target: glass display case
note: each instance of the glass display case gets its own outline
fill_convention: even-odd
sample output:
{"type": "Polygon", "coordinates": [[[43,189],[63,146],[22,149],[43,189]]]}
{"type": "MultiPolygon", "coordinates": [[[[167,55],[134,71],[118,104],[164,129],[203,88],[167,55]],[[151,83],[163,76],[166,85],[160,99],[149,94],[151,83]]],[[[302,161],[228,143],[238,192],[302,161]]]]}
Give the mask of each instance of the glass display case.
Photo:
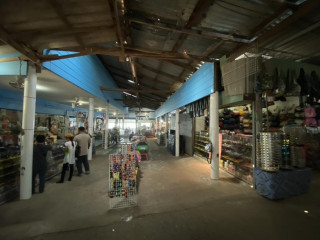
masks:
{"type": "Polygon", "coordinates": [[[254,183],[253,182],[253,171],[252,148],[252,135],[236,134],[233,132],[224,132],[222,135],[222,152],[220,162],[220,166],[228,172],[240,179],[250,184],[254,183]]]}

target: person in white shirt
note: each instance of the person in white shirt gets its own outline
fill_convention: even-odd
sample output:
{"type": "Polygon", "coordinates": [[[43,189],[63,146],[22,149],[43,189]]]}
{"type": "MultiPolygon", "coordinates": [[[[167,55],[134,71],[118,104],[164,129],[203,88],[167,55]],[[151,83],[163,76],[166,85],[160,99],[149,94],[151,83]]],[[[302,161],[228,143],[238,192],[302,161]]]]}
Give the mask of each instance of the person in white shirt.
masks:
{"type": "Polygon", "coordinates": [[[75,160],[75,150],[78,142],[74,141],[74,137],[73,134],[69,133],[65,136],[66,141],[67,140],[63,148],[65,152],[65,156],[63,162],[63,167],[62,169],[60,181],[56,182],[59,183],[63,183],[64,181],[65,174],[69,167],[69,176],[68,181],[71,181],[73,175],[75,160]]]}

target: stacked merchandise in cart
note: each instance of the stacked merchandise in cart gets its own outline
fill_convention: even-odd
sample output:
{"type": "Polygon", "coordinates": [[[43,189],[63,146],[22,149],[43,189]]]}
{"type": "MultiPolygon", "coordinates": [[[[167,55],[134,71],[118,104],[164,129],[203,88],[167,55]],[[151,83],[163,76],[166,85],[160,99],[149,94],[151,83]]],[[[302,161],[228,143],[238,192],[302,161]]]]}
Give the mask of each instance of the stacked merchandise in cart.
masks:
{"type": "Polygon", "coordinates": [[[121,151],[121,154],[124,154],[129,153],[133,151],[133,144],[131,143],[121,143],[121,148],[120,146],[121,151]]]}
{"type": "Polygon", "coordinates": [[[122,208],[129,207],[137,205],[137,184],[138,164],[138,160],[135,153],[128,153],[126,154],[119,154],[109,155],[109,167],[110,165],[109,174],[109,198],[110,208],[122,208]]]}

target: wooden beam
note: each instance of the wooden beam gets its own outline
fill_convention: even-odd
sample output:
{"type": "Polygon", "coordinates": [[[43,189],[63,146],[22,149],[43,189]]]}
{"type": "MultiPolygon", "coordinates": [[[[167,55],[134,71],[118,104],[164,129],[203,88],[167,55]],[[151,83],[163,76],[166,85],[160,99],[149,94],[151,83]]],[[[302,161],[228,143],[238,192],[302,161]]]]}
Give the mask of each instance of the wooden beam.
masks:
{"type": "Polygon", "coordinates": [[[187,69],[193,71],[197,70],[196,69],[196,68],[189,64],[186,64],[182,63],[172,60],[161,60],[165,62],[166,62],[175,66],[182,67],[180,68],[187,69]]]}
{"type": "MultiPolygon", "coordinates": [[[[191,28],[196,26],[199,25],[202,20],[206,15],[206,13],[209,9],[210,5],[214,4],[212,0],[198,0],[196,5],[185,27],[187,29],[191,29],[191,28]]],[[[182,45],[187,35],[186,33],[182,33],[179,37],[178,40],[172,49],[173,52],[176,52],[182,45]]]]}
{"type": "Polygon", "coordinates": [[[9,45],[26,57],[27,59],[36,64],[40,64],[40,60],[36,53],[31,49],[26,46],[19,43],[14,39],[1,27],[0,28],[0,40],[9,45]]]}
{"type": "Polygon", "coordinates": [[[266,29],[267,26],[278,17],[286,11],[288,10],[288,6],[285,4],[283,4],[283,6],[277,9],[274,14],[273,14],[258,25],[252,30],[248,37],[250,39],[255,37],[260,34],[264,30],[262,29],[266,29]]]}
{"type": "Polygon", "coordinates": [[[108,0],[109,5],[112,16],[114,23],[116,26],[116,30],[118,42],[119,47],[120,45],[121,53],[119,57],[120,62],[124,62],[125,60],[125,52],[124,43],[121,26],[119,11],[117,2],[119,1],[115,0],[108,0]]]}
{"type": "Polygon", "coordinates": [[[170,88],[172,88],[172,86],[173,84],[165,82],[165,81],[160,80],[156,78],[157,79],[153,79],[147,76],[140,73],[137,75],[139,75],[141,80],[144,80],[150,82],[158,83],[162,85],[166,86],[170,88]]]}
{"type": "MultiPolygon", "coordinates": [[[[49,2],[51,6],[55,11],[60,18],[68,28],[72,29],[72,27],[73,27],[71,23],[66,17],[62,9],[61,3],[56,0],[49,0],[49,2]]],[[[85,45],[79,35],[75,34],[75,37],[78,42],[81,46],[83,46],[85,45]]]]}
{"type": "Polygon", "coordinates": [[[57,28],[42,30],[36,30],[24,31],[11,34],[12,37],[20,39],[20,40],[27,39],[35,37],[54,36],[59,35],[57,36],[63,35],[67,35],[81,33],[100,32],[102,31],[115,29],[114,25],[109,26],[105,25],[100,25],[102,26],[88,27],[67,28],[63,29],[59,28],[57,28]]]}
{"type": "Polygon", "coordinates": [[[257,45],[260,46],[265,42],[271,38],[275,36],[285,29],[293,24],[308,14],[316,9],[319,9],[320,5],[320,1],[318,0],[309,0],[303,3],[302,3],[300,7],[290,16],[283,21],[264,33],[254,42],[247,45],[243,45],[233,51],[232,56],[230,56],[229,60],[233,60],[242,54],[248,51],[257,45]]]}
{"type": "Polygon", "coordinates": [[[224,41],[222,40],[217,43],[215,43],[206,50],[203,54],[204,56],[208,57],[217,49],[222,45],[223,45],[224,41]]]}
{"type": "Polygon", "coordinates": [[[164,76],[177,82],[182,82],[183,84],[184,80],[182,79],[180,79],[176,76],[163,72],[157,70],[143,64],[139,63],[137,63],[136,66],[140,68],[143,68],[147,70],[163,76],[164,76]]]}
{"type": "MultiPolygon", "coordinates": [[[[142,58],[163,59],[169,60],[184,59],[192,59],[200,61],[211,62],[211,60],[206,58],[196,56],[192,55],[185,56],[184,54],[168,52],[160,51],[146,50],[139,48],[131,47],[127,46],[129,47],[125,47],[126,51],[126,56],[142,58]],[[147,51],[150,53],[145,53],[147,51]]],[[[78,52],[84,54],[81,56],[87,55],[98,54],[119,57],[121,56],[121,49],[118,47],[111,48],[97,47],[72,47],[68,48],[52,48],[52,50],[65,51],[71,51],[78,52]]]]}
{"type": "Polygon", "coordinates": [[[101,86],[100,89],[100,90],[105,91],[113,91],[122,92],[126,92],[131,93],[129,92],[138,93],[157,93],[172,92],[171,90],[162,90],[146,89],[123,89],[109,88],[105,88],[101,86]]]}
{"type": "Polygon", "coordinates": [[[20,56],[22,57],[16,57],[4,58],[0,58],[0,62],[4,62],[19,61],[25,61],[29,59],[24,56],[20,56]]]}
{"type": "Polygon", "coordinates": [[[160,29],[172,32],[180,33],[182,34],[194,36],[207,39],[211,39],[218,40],[220,39],[226,41],[244,43],[248,43],[250,42],[250,38],[235,36],[230,34],[226,34],[217,32],[209,31],[211,32],[199,30],[195,30],[183,28],[179,28],[172,26],[165,25],[161,25],[158,23],[149,23],[139,19],[133,18],[129,18],[129,21],[132,22],[139,23],[137,24],[149,26],[153,28],[160,29]]]}
{"type": "Polygon", "coordinates": [[[211,60],[207,58],[193,55],[189,54],[186,55],[181,53],[176,53],[165,51],[159,51],[147,49],[131,46],[126,46],[126,50],[134,50],[130,53],[133,54],[140,54],[142,57],[145,53],[145,56],[150,56],[159,55],[158,58],[173,58],[177,59],[194,60],[209,62],[211,62],[211,60]]]}
{"type": "Polygon", "coordinates": [[[118,48],[102,48],[96,47],[86,48],[80,47],[76,47],[74,48],[54,48],[49,50],[64,51],[78,52],[80,53],[66,55],[62,56],[56,55],[43,55],[39,56],[42,62],[49,61],[59,60],[69,58],[83,56],[90,55],[94,55],[98,54],[103,55],[120,56],[120,49],[118,48]]]}
{"type": "MultiPolygon", "coordinates": [[[[127,88],[128,86],[133,87],[132,83],[131,85],[127,80],[122,81],[124,79],[128,79],[127,78],[122,76],[117,76],[121,79],[123,79],[119,81],[121,81],[122,82],[117,85],[120,85],[125,86],[127,88]]],[[[143,84],[140,82],[138,86],[139,87],[141,87],[143,91],[143,88],[148,88],[154,90],[162,90],[158,88],[156,88],[154,87],[149,85],[143,84]]],[[[117,75],[119,74],[115,74],[113,75],[117,75]]],[[[162,93],[165,94],[167,93],[162,93]]],[[[120,79],[116,79],[118,80],[120,79]]]]}

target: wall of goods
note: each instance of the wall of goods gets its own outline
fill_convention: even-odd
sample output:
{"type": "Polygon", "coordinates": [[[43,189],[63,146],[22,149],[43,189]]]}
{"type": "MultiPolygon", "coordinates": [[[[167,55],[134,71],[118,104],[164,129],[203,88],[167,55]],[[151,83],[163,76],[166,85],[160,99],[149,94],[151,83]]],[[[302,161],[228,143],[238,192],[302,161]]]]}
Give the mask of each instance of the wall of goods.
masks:
{"type": "Polygon", "coordinates": [[[252,147],[253,149],[252,124],[252,110],[251,105],[247,105],[241,106],[221,109],[219,111],[219,122],[221,137],[221,153],[219,162],[221,168],[222,168],[233,175],[250,184],[254,183],[253,182],[253,155],[252,147]]]}
{"type": "MultiPolygon", "coordinates": [[[[0,204],[1,204],[19,196],[20,172],[20,142],[22,131],[21,123],[22,121],[22,112],[12,110],[0,109],[0,204]]],[[[64,117],[62,116],[42,114],[37,114],[35,118],[35,136],[41,134],[46,135],[46,143],[52,145],[52,150],[48,152],[47,157],[48,166],[47,171],[47,178],[51,178],[60,172],[59,164],[63,161],[64,153],[60,147],[65,141],[59,137],[64,131],[64,117]]]]}
{"type": "Polygon", "coordinates": [[[205,146],[210,143],[208,130],[209,126],[209,118],[206,116],[200,116],[194,118],[194,125],[195,129],[194,142],[193,150],[195,156],[203,158],[210,163],[209,154],[205,149],[205,146]]]}
{"type": "MultiPolygon", "coordinates": [[[[290,179],[291,183],[297,183],[294,179],[296,175],[306,175],[300,179],[309,179],[307,168],[320,169],[320,81],[319,77],[320,67],[307,64],[287,61],[278,59],[264,60],[260,58],[251,58],[246,60],[227,63],[222,66],[222,74],[226,93],[230,99],[239,96],[256,96],[255,107],[255,124],[257,134],[253,139],[251,135],[253,131],[251,111],[251,107],[232,108],[219,110],[222,145],[222,150],[220,166],[245,181],[251,183],[253,174],[259,192],[271,193],[271,184],[274,188],[285,185],[279,179],[273,180],[277,176],[290,179]],[[247,72],[248,68],[255,70],[247,72]],[[251,148],[256,144],[256,149],[251,148]],[[252,151],[256,153],[254,157],[252,151]],[[242,172],[237,172],[238,168],[242,172]],[[268,182],[269,186],[264,185],[268,182]],[[254,164],[255,168],[251,169],[254,164]]],[[[273,193],[269,194],[270,198],[287,197],[283,192],[305,192],[305,189],[300,191],[293,191],[294,187],[298,189],[295,185],[292,189],[282,189],[280,193],[273,193]]],[[[308,186],[302,183],[299,185],[308,186]]]]}
{"type": "Polygon", "coordinates": [[[281,169],[291,169],[308,167],[320,169],[320,85],[319,72],[316,66],[314,70],[311,65],[303,65],[291,64],[275,65],[274,61],[269,64],[266,63],[265,71],[260,73],[258,85],[258,90],[261,94],[262,121],[261,130],[262,133],[258,135],[257,162],[258,166],[267,171],[278,171],[281,169]],[[267,150],[276,147],[274,156],[263,154],[267,150]]]}
{"type": "Polygon", "coordinates": [[[0,204],[8,201],[18,196],[19,195],[20,173],[20,142],[19,135],[21,132],[21,112],[13,111],[9,110],[1,109],[0,122],[0,204]]]}
{"type": "Polygon", "coordinates": [[[139,152],[134,150],[134,145],[127,143],[122,143],[120,150],[121,150],[119,154],[115,154],[109,155],[109,200],[110,208],[122,208],[129,207],[137,205],[137,201],[138,169],[141,158],[139,152]]]}

